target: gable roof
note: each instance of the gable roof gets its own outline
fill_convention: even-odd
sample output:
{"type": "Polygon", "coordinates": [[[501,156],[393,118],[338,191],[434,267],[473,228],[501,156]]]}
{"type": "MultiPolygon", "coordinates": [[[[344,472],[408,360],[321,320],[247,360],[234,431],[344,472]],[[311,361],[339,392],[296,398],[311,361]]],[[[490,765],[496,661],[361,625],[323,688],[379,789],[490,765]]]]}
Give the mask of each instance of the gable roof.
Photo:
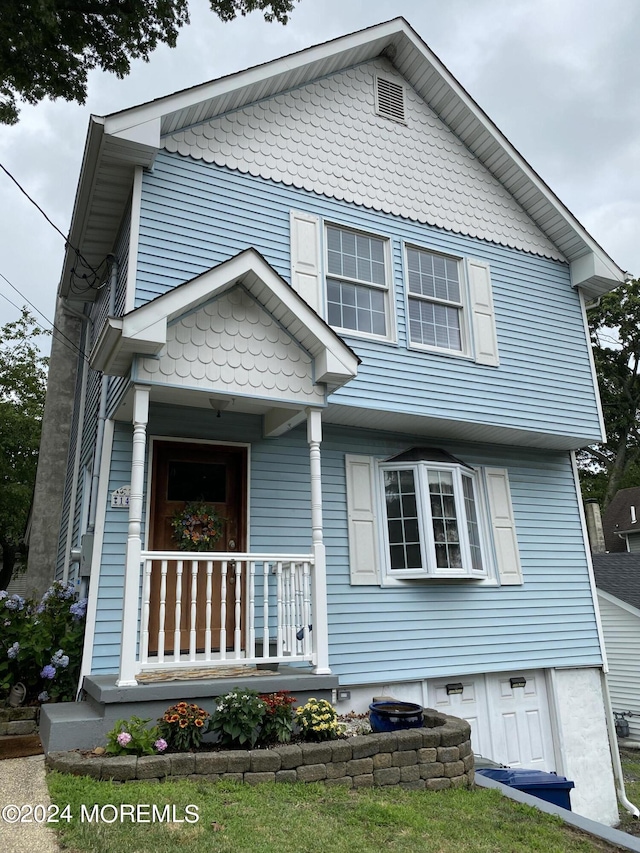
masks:
{"type": "MultiPolygon", "coordinates": [[[[338,71],[383,55],[480,161],[502,183],[528,215],[571,263],[572,283],[583,288],[588,296],[595,297],[625,281],[623,272],[585,230],[404,19],[398,18],[246,70],[109,115],[91,119],[68,240],[96,267],[111,250],[131,188],[133,166],[151,166],[161,143],[161,137],[338,71]]],[[[72,287],[72,271],[76,255],[67,249],[60,286],[60,294],[85,301],[94,294],[85,291],[76,295],[72,287]]]]}
{"type": "Polygon", "coordinates": [[[334,388],[343,385],[356,375],[360,359],[325,322],[275,271],[255,249],[248,249],[119,318],[108,318],[91,354],[91,367],[112,375],[127,375],[135,355],[158,355],[166,345],[168,324],[181,316],[195,311],[206,302],[240,285],[308,352],[315,362],[315,380],[334,388]]]}
{"type": "Polygon", "coordinates": [[[596,585],[600,589],[616,597],[640,610],[640,554],[624,553],[622,554],[593,554],[592,556],[596,585]]]}
{"type": "Polygon", "coordinates": [[[603,515],[602,522],[606,549],[610,552],[627,552],[626,541],[617,534],[634,533],[640,533],[640,487],[632,487],[618,490],[603,515]],[[632,521],[631,507],[635,507],[636,522],[632,521]]]}

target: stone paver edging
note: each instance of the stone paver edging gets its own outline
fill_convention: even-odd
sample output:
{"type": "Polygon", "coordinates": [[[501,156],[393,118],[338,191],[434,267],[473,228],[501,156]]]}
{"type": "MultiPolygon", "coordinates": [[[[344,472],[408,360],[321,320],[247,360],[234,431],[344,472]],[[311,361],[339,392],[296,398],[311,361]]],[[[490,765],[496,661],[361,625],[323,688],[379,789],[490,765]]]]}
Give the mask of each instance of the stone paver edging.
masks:
{"type": "Polygon", "coordinates": [[[320,743],[287,744],[265,749],[216,751],[150,756],[100,756],[71,752],[48,753],[46,760],[47,767],[61,772],[123,782],[134,780],[159,781],[185,779],[217,781],[230,779],[249,784],[265,782],[324,782],[328,785],[340,785],[351,788],[398,785],[410,789],[440,790],[452,787],[469,787],[474,781],[474,768],[469,723],[454,717],[438,715],[439,719],[424,719],[431,727],[379,734],[369,734],[320,743]]]}

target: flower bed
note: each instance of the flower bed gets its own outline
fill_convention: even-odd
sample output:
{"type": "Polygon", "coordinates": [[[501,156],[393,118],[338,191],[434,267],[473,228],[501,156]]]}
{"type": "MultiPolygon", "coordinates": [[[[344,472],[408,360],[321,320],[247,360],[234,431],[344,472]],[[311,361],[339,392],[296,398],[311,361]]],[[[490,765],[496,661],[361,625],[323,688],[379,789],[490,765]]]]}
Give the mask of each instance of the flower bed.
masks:
{"type": "Polygon", "coordinates": [[[390,733],[361,735],[316,743],[284,744],[265,749],[239,749],[138,756],[132,755],[111,756],[73,752],[49,753],[46,760],[48,767],[61,772],[123,782],[139,779],[165,781],[180,779],[232,780],[253,784],[264,782],[323,782],[328,785],[341,785],[351,788],[398,785],[412,789],[440,790],[451,787],[469,787],[473,782],[473,757],[470,739],[470,725],[465,721],[426,710],[425,727],[390,733]]]}

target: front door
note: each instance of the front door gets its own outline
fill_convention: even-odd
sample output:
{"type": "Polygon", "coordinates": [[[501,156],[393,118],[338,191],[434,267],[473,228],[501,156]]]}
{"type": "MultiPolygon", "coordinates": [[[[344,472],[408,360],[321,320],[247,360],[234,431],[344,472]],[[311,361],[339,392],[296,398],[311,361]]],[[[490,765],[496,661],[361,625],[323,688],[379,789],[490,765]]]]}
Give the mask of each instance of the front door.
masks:
{"type": "MultiPolygon", "coordinates": [[[[246,448],[198,443],[156,441],[153,450],[149,551],[179,551],[172,527],[173,518],[190,503],[202,503],[212,506],[223,519],[223,534],[210,550],[222,552],[244,552],[246,548],[246,477],[247,455],[246,448]]],[[[176,583],[176,561],[170,561],[167,570],[164,625],[166,654],[175,654],[174,643],[176,583]]],[[[184,561],[180,626],[180,651],[186,653],[189,649],[191,563],[189,551],[181,551],[184,561]]],[[[161,562],[155,561],[152,569],[149,627],[149,652],[154,655],[158,650],[159,613],[161,581],[161,562]]],[[[197,595],[196,646],[199,652],[205,651],[206,573],[201,567],[198,572],[197,595]]],[[[214,566],[211,623],[213,650],[218,650],[220,626],[220,573],[214,566]]],[[[233,638],[233,607],[227,607],[227,638],[233,638]]],[[[233,601],[234,578],[231,569],[227,581],[227,601],[233,601]]]]}

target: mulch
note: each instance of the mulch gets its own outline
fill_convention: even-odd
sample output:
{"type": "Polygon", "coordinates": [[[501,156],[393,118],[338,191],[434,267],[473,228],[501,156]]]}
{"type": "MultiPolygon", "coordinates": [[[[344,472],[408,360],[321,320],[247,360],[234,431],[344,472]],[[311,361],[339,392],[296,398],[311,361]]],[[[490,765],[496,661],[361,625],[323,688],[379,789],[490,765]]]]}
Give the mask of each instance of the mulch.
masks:
{"type": "Polygon", "coordinates": [[[44,751],[42,745],[39,735],[35,734],[29,735],[10,735],[0,736],[0,760],[25,757],[43,754],[44,751]]]}

